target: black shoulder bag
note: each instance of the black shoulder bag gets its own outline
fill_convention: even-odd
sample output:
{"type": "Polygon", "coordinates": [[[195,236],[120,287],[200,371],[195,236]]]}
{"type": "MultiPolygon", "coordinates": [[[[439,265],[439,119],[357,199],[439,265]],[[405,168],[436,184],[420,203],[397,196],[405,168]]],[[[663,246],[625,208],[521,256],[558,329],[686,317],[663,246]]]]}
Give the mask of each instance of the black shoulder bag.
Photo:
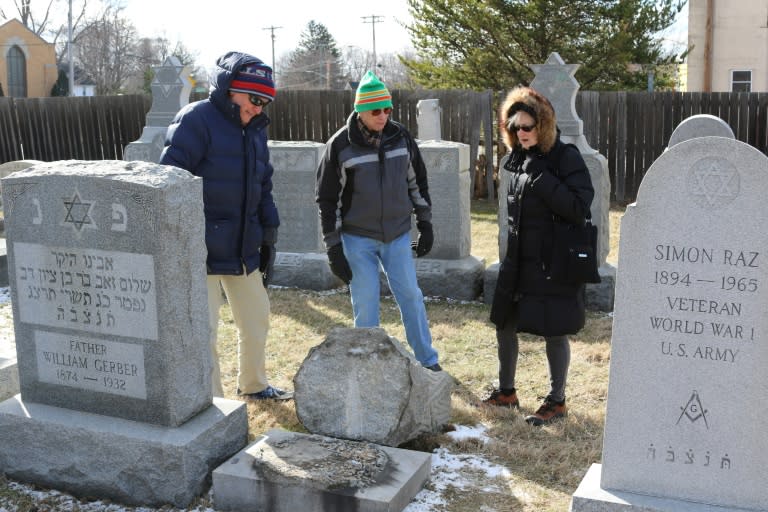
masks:
{"type": "Polygon", "coordinates": [[[577,225],[566,222],[558,216],[554,216],[554,225],[552,255],[550,270],[552,280],[565,284],[597,283],[601,281],[598,271],[597,256],[597,228],[591,221],[591,213],[588,213],[584,225],[577,225]]]}

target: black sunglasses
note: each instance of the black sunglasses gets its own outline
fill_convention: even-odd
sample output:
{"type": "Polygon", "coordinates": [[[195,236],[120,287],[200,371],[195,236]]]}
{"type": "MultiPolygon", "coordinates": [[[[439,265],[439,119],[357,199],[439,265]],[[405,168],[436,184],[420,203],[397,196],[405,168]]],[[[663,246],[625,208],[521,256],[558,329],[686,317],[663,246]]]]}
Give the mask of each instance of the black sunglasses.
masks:
{"type": "Polygon", "coordinates": [[[374,117],[378,116],[383,112],[388,115],[392,112],[392,108],[387,107],[389,108],[379,109],[374,109],[370,111],[371,113],[374,117]]]}
{"type": "Polygon", "coordinates": [[[512,132],[516,132],[519,130],[521,130],[527,133],[531,132],[535,127],[536,129],[536,125],[517,125],[511,124],[510,128],[512,132]]]}
{"type": "Polygon", "coordinates": [[[266,100],[261,97],[254,94],[249,94],[249,102],[255,106],[265,107],[271,102],[268,100],[266,100]]]}

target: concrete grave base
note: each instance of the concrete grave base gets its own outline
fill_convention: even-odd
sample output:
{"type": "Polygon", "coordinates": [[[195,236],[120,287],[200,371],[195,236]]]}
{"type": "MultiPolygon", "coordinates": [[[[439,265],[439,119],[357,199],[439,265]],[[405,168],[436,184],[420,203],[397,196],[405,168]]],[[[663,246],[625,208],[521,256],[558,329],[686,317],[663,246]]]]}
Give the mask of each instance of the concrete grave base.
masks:
{"type": "Polygon", "coordinates": [[[299,511],[328,512],[364,511],[369,512],[392,512],[404,509],[429,478],[431,454],[354,441],[346,441],[329,437],[291,432],[272,429],[213,471],[214,506],[218,510],[268,510],[272,512],[295,512],[299,511]]]}
{"type": "Polygon", "coordinates": [[[425,296],[442,297],[460,300],[476,300],[482,291],[484,266],[484,261],[473,256],[460,259],[439,259],[419,258],[415,260],[418,283],[425,296]]]}
{"type": "Polygon", "coordinates": [[[136,506],[161,506],[165,504],[184,507],[205,490],[211,470],[247,443],[247,418],[245,402],[215,398],[212,405],[179,427],[165,427],[23,401],[20,394],[0,403],[0,430],[3,440],[0,449],[0,469],[10,478],[68,492],[78,496],[94,496],[136,506]]]}
{"type": "Polygon", "coordinates": [[[748,509],[716,506],[674,499],[651,496],[621,491],[610,490],[601,488],[600,484],[602,468],[602,464],[593,464],[583,479],[572,497],[570,512],[748,512],[748,509]]]}
{"type": "MultiPolygon", "coordinates": [[[[484,261],[471,256],[467,258],[452,260],[421,258],[415,260],[418,283],[425,296],[445,297],[460,300],[476,300],[482,290],[484,261]]],[[[345,284],[331,272],[326,253],[298,253],[278,252],[274,268],[274,276],[269,284],[275,285],[320,291],[341,288],[345,284]]],[[[384,274],[380,273],[382,294],[390,293],[384,274]]]]}
{"type": "Polygon", "coordinates": [[[293,287],[318,291],[328,290],[341,287],[345,284],[331,272],[326,253],[304,253],[278,252],[275,260],[274,275],[269,284],[280,286],[293,287]]]}

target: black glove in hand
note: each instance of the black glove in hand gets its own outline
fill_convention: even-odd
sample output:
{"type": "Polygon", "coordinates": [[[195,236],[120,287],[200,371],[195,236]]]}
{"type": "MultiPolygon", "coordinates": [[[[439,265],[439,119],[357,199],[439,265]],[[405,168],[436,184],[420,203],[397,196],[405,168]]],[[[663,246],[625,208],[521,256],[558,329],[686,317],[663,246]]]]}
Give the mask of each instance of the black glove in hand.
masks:
{"type": "Polygon", "coordinates": [[[353,276],[352,272],[344,253],[342,244],[337,244],[328,249],[327,253],[330,267],[332,272],[346,284],[349,284],[353,276]]]}
{"type": "Polygon", "coordinates": [[[434,241],[434,237],[432,225],[429,221],[417,221],[417,228],[419,232],[418,240],[413,242],[412,243],[412,249],[416,251],[416,257],[423,257],[431,251],[434,241]]]}
{"type": "Polygon", "coordinates": [[[537,178],[544,171],[548,170],[548,166],[546,160],[533,156],[524,162],[522,167],[524,171],[533,179],[537,178]]]}
{"type": "Polygon", "coordinates": [[[273,270],[276,254],[275,246],[266,244],[260,247],[260,255],[259,270],[262,274],[262,281],[265,288],[267,287],[273,275],[273,270]]]}

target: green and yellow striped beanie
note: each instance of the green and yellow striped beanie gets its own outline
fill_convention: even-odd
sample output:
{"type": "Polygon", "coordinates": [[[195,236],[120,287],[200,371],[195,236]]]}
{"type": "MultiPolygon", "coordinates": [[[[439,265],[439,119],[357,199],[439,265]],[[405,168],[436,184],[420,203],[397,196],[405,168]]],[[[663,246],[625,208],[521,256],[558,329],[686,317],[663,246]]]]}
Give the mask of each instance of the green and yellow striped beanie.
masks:
{"type": "Polygon", "coordinates": [[[373,72],[369,70],[363,77],[360,82],[356,92],[355,105],[355,112],[362,112],[377,109],[392,108],[393,104],[391,95],[387,88],[373,72]]]}

